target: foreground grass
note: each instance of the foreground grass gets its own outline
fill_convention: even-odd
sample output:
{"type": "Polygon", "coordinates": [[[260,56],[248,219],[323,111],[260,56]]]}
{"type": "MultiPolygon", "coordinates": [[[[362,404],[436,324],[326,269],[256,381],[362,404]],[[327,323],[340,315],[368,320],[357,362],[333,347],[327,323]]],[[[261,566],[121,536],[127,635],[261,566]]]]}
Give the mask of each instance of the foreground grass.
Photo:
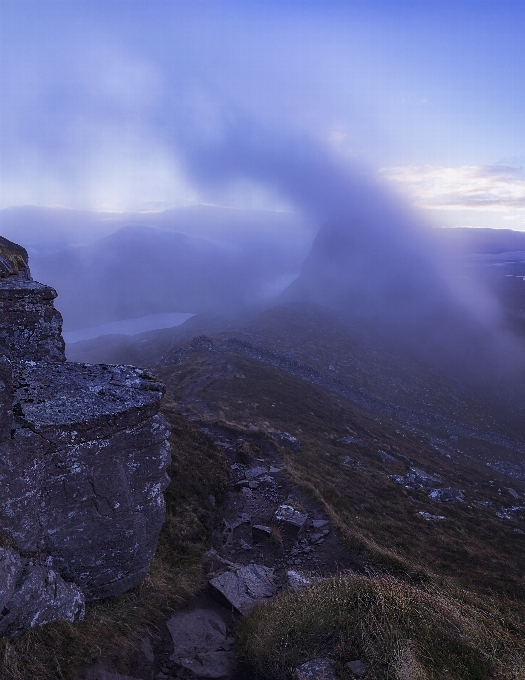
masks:
{"type": "Polygon", "coordinates": [[[57,622],[30,631],[15,639],[0,640],[0,679],[5,680],[68,680],[75,677],[78,670],[102,658],[115,660],[121,672],[131,671],[135,652],[141,637],[150,631],[154,631],[168,611],[181,607],[202,585],[202,556],[208,545],[209,534],[217,520],[218,512],[216,505],[221,499],[227,484],[227,469],[223,456],[212,443],[167,403],[163,409],[172,426],[171,440],[173,461],[168,472],[172,481],[165,494],[167,517],[159,539],[158,548],[148,576],[140,586],[119,597],[87,604],[85,621],[73,624],[57,622]]]}
{"type": "Polygon", "coordinates": [[[293,670],[302,663],[316,657],[334,658],[340,678],[351,677],[344,664],[350,660],[362,659],[368,664],[367,680],[487,680],[491,678],[519,680],[525,678],[525,654],[499,619],[466,592],[454,591],[446,586],[419,588],[391,577],[367,577],[356,575],[345,575],[317,582],[297,593],[283,593],[268,605],[259,607],[242,622],[238,635],[242,656],[256,672],[267,678],[294,678],[293,670]]]}

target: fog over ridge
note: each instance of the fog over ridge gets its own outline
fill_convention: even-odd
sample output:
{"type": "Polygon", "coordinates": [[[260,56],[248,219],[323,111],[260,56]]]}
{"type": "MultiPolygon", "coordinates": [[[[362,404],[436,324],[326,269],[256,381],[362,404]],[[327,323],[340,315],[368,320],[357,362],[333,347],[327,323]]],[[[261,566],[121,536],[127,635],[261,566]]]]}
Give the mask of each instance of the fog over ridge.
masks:
{"type": "Polygon", "coordinates": [[[273,191],[286,197],[297,210],[319,226],[319,231],[299,277],[283,295],[283,299],[304,299],[335,307],[352,319],[369,323],[426,358],[458,371],[473,372],[503,379],[523,370],[525,356],[520,341],[506,328],[497,302],[480,281],[469,280],[458,262],[451,263],[429,229],[407,205],[361,167],[357,171],[347,160],[316,140],[285,130],[272,128],[240,118],[225,124],[219,139],[203,143],[186,135],[184,145],[178,146],[193,179],[208,190],[243,176],[270,185],[273,191]]]}

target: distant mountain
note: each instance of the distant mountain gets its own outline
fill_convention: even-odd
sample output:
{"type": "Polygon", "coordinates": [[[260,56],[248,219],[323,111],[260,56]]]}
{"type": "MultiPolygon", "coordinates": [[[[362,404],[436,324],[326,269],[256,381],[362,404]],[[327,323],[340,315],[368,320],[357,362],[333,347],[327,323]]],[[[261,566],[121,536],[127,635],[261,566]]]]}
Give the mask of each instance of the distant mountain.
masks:
{"type": "Polygon", "coordinates": [[[0,210],[0,233],[9,239],[14,239],[26,248],[32,257],[45,255],[69,248],[88,244],[126,227],[138,225],[197,236],[216,238],[233,243],[250,241],[254,234],[265,234],[267,239],[289,246],[293,244],[307,252],[311,238],[311,232],[305,224],[305,220],[291,213],[261,210],[238,209],[208,205],[194,205],[161,211],[141,212],[112,212],[77,210],[61,207],[15,206],[0,210]]]}
{"type": "Polygon", "coordinates": [[[442,244],[452,253],[467,254],[495,254],[516,251],[525,251],[525,232],[507,229],[463,228],[450,228],[434,229],[435,235],[442,244]]]}
{"type": "Polygon", "coordinates": [[[57,308],[63,313],[65,330],[94,326],[108,322],[164,312],[230,312],[272,297],[296,275],[300,266],[301,253],[262,234],[248,234],[235,245],[228,241],[194,236],[142,226],[124,228],[87,246],[71,248],[43,257],[32,258],[32,274],[38,280],[45,280],[58,291],[57,308]]]}

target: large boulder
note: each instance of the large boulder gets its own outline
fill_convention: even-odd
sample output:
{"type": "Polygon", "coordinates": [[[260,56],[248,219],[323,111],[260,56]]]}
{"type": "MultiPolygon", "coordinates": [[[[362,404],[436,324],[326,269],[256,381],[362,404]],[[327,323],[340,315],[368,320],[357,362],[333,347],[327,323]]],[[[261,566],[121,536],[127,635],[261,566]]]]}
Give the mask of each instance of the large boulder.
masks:
{"type": "Polygon", "coordinates": [[[169,424],[158,412],[164,387],[150,375],[132,367],[42,363],[20,364],[14,376],[14,408],[15,418],[12,440],[3,446],[0,465],[4,491],[0,498],[0,511],[4,518],[3,529],[20,551],[42,551],[53,558],[53,565],[68,579],[80,585],[89,600],[119,594],[142,581],[148,571],[165,513],[163,491],[169,482],[165,471],[170,459],[168,442],[169,424]]]}

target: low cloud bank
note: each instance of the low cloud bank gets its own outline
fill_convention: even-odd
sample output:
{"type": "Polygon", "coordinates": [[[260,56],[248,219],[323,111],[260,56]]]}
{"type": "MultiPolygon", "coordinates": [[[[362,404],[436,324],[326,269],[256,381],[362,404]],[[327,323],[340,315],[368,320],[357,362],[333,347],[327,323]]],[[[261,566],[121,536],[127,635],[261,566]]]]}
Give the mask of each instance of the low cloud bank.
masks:
{"type": "Polygon", "coordinates": [[[230,119],[214,139],[186,136],[177,140],[177,146],[194,181],[208,191],[218,191],[230,182],[245,178],[261,183],[291,202],[298,212],[319,226],[319,232],[299,277],[284,294],[286,299],[306,299],[336,308],[350,320],[373,326],[386,337],[468,380],[502,384],[523,373],[524,354],[517,339],[506,330],[498,304],[478,282],[468,279],[462,271],[452,269],[434,238],[407,205],[365,172],[355,170],[342,158],[311,138],[261,126],[240,118],[230,119]]]}

